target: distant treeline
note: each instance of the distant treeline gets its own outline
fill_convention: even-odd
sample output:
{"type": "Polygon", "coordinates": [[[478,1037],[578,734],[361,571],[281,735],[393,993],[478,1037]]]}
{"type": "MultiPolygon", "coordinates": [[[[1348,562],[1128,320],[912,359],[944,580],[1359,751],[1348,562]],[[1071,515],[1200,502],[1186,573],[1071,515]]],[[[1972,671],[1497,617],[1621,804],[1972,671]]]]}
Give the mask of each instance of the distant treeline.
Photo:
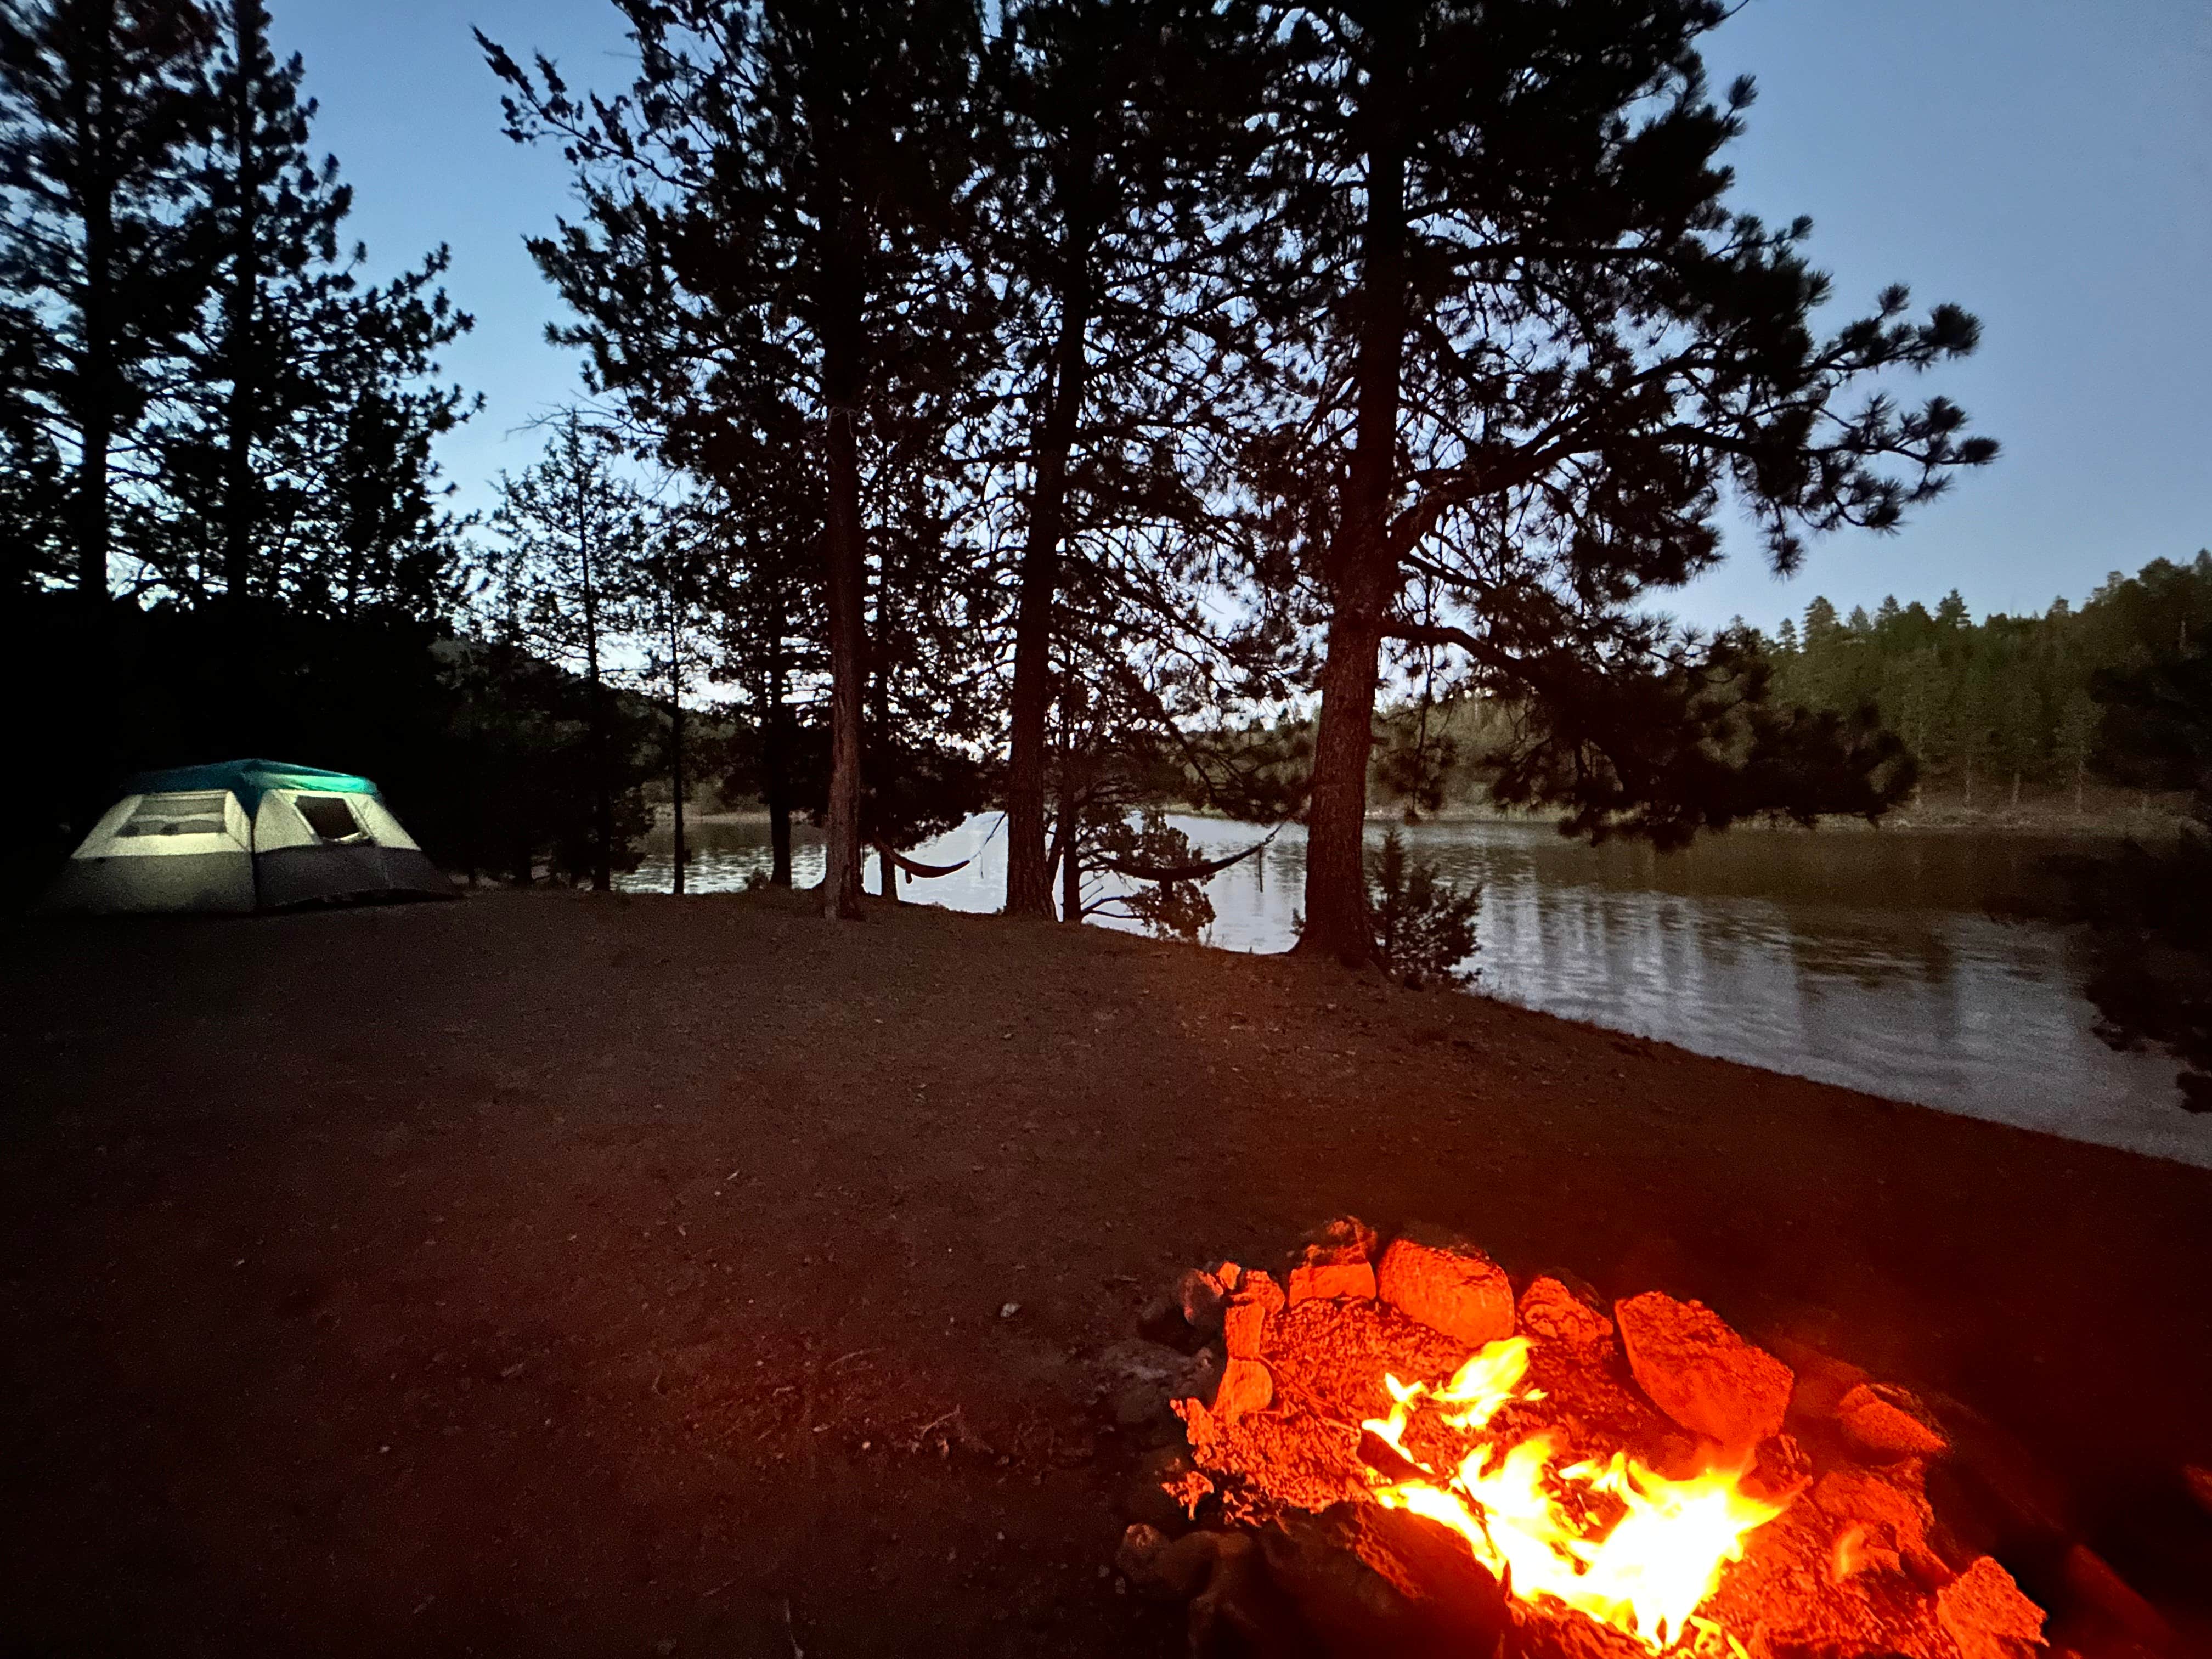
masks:
{"type": "Polygon", "coordinates": [[[1826,597],[1814,599],[1799,623],[1786,620],[1763,648],[1774,665],[1777,699],[1844,714],[1870,704],[1918,759],[1923,782],[1959,793],[1966,804],[2017,797],[2023,783],[2078,790],[2093,777],[2133,784],[2123,744],[2096,692],[2100,675],[2137,671],[2212,637],[2212,551],[2201,550],[2186,564],[2155,559],[2130,578],[2116,571],[2078,608],[2061,597],[2040,617],[1992,613],[1976,623],[1955,589],[1934,611],[1887,599],[1870,615],[1863,606],[1843,617],[1826,597]]]}
{"type": "MultiPolygon", "coordinates": [[[[1769,703],[1851,718],[1870,710],[1882,727],[1903,738],[1922,786],[1973,807],[2015,804],[2025,787],[2081,794],[2094,782],[2159,791],[2189,787],[2142,759],[2133,711],[2108,696],[2114,680],[2197,652],[2212,636],[2212,550],[2184,563],[2154,559],[2131,577],[2115,572],[2078,607],[2061,597],[2040,617],[1991,613],[1977,623],[1955,590],[1933,609],[1887,598],[1872,614],[1861,606],[1844,617],[1823,596],[1770,635],[1736,624],[1753,655],[1770,669],[1769,703]]],[[[1449,695],[1427,704],[1402,701],[1379,710],[1369,778],[1370,799],[1395,815],[1487,805],[1498,755],[1514,741],[1511,709],[1493,700],[1449,695]]],[[[1240,757],[1248,766],[1294,766],[1312,747],[1311,722],[1287,720],[1240,733],[1240,757]]]]}

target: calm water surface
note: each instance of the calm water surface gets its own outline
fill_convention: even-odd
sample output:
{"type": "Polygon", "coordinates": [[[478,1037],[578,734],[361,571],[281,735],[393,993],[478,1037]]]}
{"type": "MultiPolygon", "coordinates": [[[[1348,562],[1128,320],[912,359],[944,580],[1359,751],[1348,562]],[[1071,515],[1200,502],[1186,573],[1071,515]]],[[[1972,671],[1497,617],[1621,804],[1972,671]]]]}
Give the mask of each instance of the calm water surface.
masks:
{"type": "MultiPolygon", "coordinates": [[[[2038,865],[2058,843],[1963,832],[1738,831],[1672,855],[1625,843],[1591,849],[1534,824],[1427,824],[1404,831],[1410,846],[1455,882],[1483,884],[1478,989],[1526,1006],[1723,1056],[1948,1110],[2212,1167],[2212,1121],[2179,1109],[2169,1060],[2112,1052],[2094,1038],[2076,941],[2058,930],[1990,920],[1989,903],[2035,882],[2038,865]]],[[[1306,845],[1295,825],[1208,885],[1218,915],[1208,942],[1243,951],[1287,950],[1301,897],[1306,845]]],[[[956,876],[906,884],[904,896],[957,909],[995,911],[1003,897],[1004,846],[996,814],[979,817],[912,854],[925,863],[975,860],[956,876]]],[[[695,826],[689,884],[696,892],[737,889],[769,864],[765,823],[695,826]]],[[[1210,819],[1176,818],[1195,843],[1214,854],[1248,846],[1265,832],[1210,819]]],[[[625,888],[665,892],[672,871],[665,830],[625,888]]],[[[819,842],[801,838],[793,860],[801,884],[820,878],[819,842]]]]}

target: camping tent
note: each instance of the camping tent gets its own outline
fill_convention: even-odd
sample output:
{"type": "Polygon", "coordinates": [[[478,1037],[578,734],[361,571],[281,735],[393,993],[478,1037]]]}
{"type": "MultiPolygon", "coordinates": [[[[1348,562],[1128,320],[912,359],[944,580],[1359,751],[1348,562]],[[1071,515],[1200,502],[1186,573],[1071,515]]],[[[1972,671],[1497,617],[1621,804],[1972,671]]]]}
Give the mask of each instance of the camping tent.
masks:
{"type": "Polygon", "coordinates": [[[46,908],[72,910],[248,912],[315,903],[459,896],[454,888],[397,822],[368,779],[257,759],[140,774],[76,849],[46,899],[46,908]]]}

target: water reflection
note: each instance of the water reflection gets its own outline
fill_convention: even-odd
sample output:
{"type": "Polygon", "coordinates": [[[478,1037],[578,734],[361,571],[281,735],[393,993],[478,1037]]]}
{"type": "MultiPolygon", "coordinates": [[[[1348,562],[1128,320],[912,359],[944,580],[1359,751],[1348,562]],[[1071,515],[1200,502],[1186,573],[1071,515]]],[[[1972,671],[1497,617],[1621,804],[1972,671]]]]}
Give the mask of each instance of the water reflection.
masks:
{"type": "MultiPolygon", "coordinates": [[[[2075,943],[2057,930],[1991,921],[1990,902],[2032,884],[2055,844],[2025,837],[1912,832],[1738,832],[1671,855],[1626,842],[1591,849],[1529,824],[1425,824],[1405,832],[1412,846],[1455,882],[1482,882],[1480,988],[1518,1003],[1688,1048],[1957,1112],[2212,1166],[2212,1120],[2191,1118],[2177,1106],[2171,1063],[2150,1055],[2115,1054],[2094,1038],[2075,943]]],[[[1288,949],[1302,893],[1306,844],[1295,826],[1209,885],[1218,916],[1209,942],[1243,951],[1288,949]]],[[[995,911],[1003,896],[1004,845],[994,815],[979,817],[915,853],[925,862],[975,861],[956,876],[906,885],[905,896],[963,910],[995,911]]],[[[736,890],[769,865],[764,823],[700,825],[690,877],[695,891],[736,890]]],[[[1263,832],[1210,819],[1176,820],[1209,855],[1246,847],[1263,832]]],[[[625,887],[665,892],[671,875],[665,836],[625,887]]],[[[800,884],[820,879],[820,842],[802,834],[793,853],[800,884]]]]}

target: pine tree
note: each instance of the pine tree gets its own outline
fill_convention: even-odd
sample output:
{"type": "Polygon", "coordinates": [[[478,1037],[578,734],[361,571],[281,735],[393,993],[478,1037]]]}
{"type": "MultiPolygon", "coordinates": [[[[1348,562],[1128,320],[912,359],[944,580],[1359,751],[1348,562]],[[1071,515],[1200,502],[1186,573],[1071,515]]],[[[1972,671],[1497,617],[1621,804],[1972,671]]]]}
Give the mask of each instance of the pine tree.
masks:
{"type": "Polygon", "coordinates": [[[2076,816],[2084,811],[2086,777],[2095,750],[2100,714],[2087,690],[2078,687],[2069,696],[2060,713],[2057,740],[2057,754],[2070,770],[2076,816]]]}
{"type": "MultiPolygon", "coordinates": [[[[1207,252],[1210,227],[1230,221],[1249,137],[1244,121],[1268,55],[1253,6],[1185,0],[1032,0],[1008,9],[989,79],[1002,146],[986,199],[990,246],[1009,279],[1002,333],[1024,478],[1017,491],[1024,537],[1018,562],[1006,785],[1007,912],[1049,916],[1053,909],[1046,828],[1054,660],[1063,629],[1063,567],[1069,560],[1109,558],[1127,539],[1103,544],[1083,532],[1105,521],[1184,504],[1187,524],[1204,518],[1181,472],[1202,454],[1208,402],[1237,380],[1236,356],[1250,348],[1207,252]]],[[[1175,611],[1179,599],[1140,570],[1122,583],[1125,592],[1175,611]]]]}
{"type": "Polygon", "coordinates": [[[617,643],[637,630],[635,606],[652,533],[646,502],[617,471],[620,447],[607,432],[571,410],[555,422],[544,458],[518,477],[501,476],[500,504],[490,522],[505,544],[493,557],[489,604],[497,640],[518,644],[581,674],[585,687],[592,824],[590,876],[596,890],[611,890],[617,840],[618,733],[611,682],[617,643]]]}
{"type": "Polygon", "coordinates": [[[1459,890],[1440,880],[1435,867],[1409,859],[1401,834],[1394,828],[1369,862],[1377,964],[1392,977],[1415,990],[1431,983],[1462,984],[1475,975],[1465,966],[1478,949],[1478,924],[1482,890],[1480,883],[1459,890]]]}
{"type": "Polygon", "coordinates": [[[793,814],[815,796],[818,724],[804,699],[804,689],[823,678],[818,565],[822,519],[820,480],[796,445],[769,444],[721,449],[709,492],[714,535],[723,549],[714,593],[719,678],[737,687],[752,719],[738,733],[737,751],[726,757],[725,787],[757,793],[770,817],[771,884],[788,888],[793,883],[793,814]]]}
{"type": "Polygon", "coordinates": [[[353,200],[333,158],[314,159],[308,146],[316,104],[301,98],[301,60],[276,61],[268,42],[268,13],[261,0],[226,0],[217,14],[224,44],[213,70],[213,131],[196,160],[192,205],[216,262],[216,282],[186,342],[187,379],[170,416],[153,435],[164,499],[148,514],[144,553],[173,588],[199,599],[220,592],[233,615],[235,649],[252,649],[240,629],[250,598],[350,617],[379,605],[421,617],[446,611],[453,537],[441,519],[431,443],[471,412],[459,389],[423,384],[436,373],[435,352],[472,325],[436,286],[449,261],[443,247],[389,285],[363,289],[356,277],[366,249],[342,252],[337,235],[353,200]]]}
{"type": "Polygon", "coordinates": [[[574,99],[552,64],[539,58],[532,73],[479,35],[491,68],[507,83],[508,129],[518,139],[556,136],[578,166],[585,220],[532,244],[533,255],[583,321],[559,336],[588,350],[594,384],[626,399],[642,427],[670,433],[671,459],[778,426],[797,425],[819,459],[825,509],[823,589],[832,678],[825,911],[854,916],[861,891],[863,738],[868,659],[863,448],[898,436],[884,428],[917,400],[968,383],[961,352],[987,300],[969,264],[947,257],[961,190],[969,180],[973,74],[981,29],[975,0],[929,0],[898,8],[853,0],[620,0],[640,50],[640,74],[627,96],[574,99]]]}
{"type": "Polygon", "coordinates": [[[668,725],[668,771],[672,805],[672,893],[681,896],[686,890],[687,830],[685,813],[691,770],[687,764],[685,700],[701,678],[709,651],[708,607],[718,581],[714,515],[702,502],[691,501],[662,512],[648,531],[646,546],[636,568],[638,616],[646,659],[642,678],[645,686],[665,699],[668,725]]]}
{"type": "Polygon", "coordinates": [[[191,201],[192,157],[212,118],[206,74],[215,30],[203,9],[178,0],[28,0],[0,16],[0,184],[9,206],[0,234],[0,286],[15,323],[31,336],[31,358],[15,387],[26,425],[66,470],[71,573],[77,589],[103,615],[108,598],[118,490],[118,457],[130,457],[150,414],[178,389],[180,343],[210,284],[214,265],[191,201]]]}
{"type": "Polygon", "coordinates": [[[1328,618],[1311,805],[1304,946],[1361,961],[1373,950],[1361,855],[1368,760],[1385,640],[1454,647],[1481,689],[1526,708],[1528,738],[1504,758],[1494,793],[1510,803],[1559,803],[1583,833],[1633,832],[1668,844],[1758,811],[1878,812],[1899,791],[1895,748],[1844,722],[1766,708],[1768,672],[1741,636],[1680,638],[1633,601],[1641,592],[1681,584],[1718,558],[1712,508],[1724,483],[1759,518],[1774,567],[1793,568],[1807,534],[1854,525],[1884,530],[1940,490],[1950,470],[1993,456],[1954,405],[1838,407],[1845,390],[1881,371],[1925,367],[1972,349],[1977,325],[1951,306],[1911,322],[1903,288],[1825,342],[1809,326],[1828,285],[1802,258],[1806,222],[1778,231],[1726,209],[1721,150],[1740,131],[1748,82],[1711,100],[1695,48],[1728,13],[1719,0],[1425,0],[1414,5],[1315,4],[1294,9],[1283,33],[1302,54],[1271,112],[1282,252],[1255,291],[1270,311],[1285,414],[1257,475],[1264,501],[1328,618]]]}

